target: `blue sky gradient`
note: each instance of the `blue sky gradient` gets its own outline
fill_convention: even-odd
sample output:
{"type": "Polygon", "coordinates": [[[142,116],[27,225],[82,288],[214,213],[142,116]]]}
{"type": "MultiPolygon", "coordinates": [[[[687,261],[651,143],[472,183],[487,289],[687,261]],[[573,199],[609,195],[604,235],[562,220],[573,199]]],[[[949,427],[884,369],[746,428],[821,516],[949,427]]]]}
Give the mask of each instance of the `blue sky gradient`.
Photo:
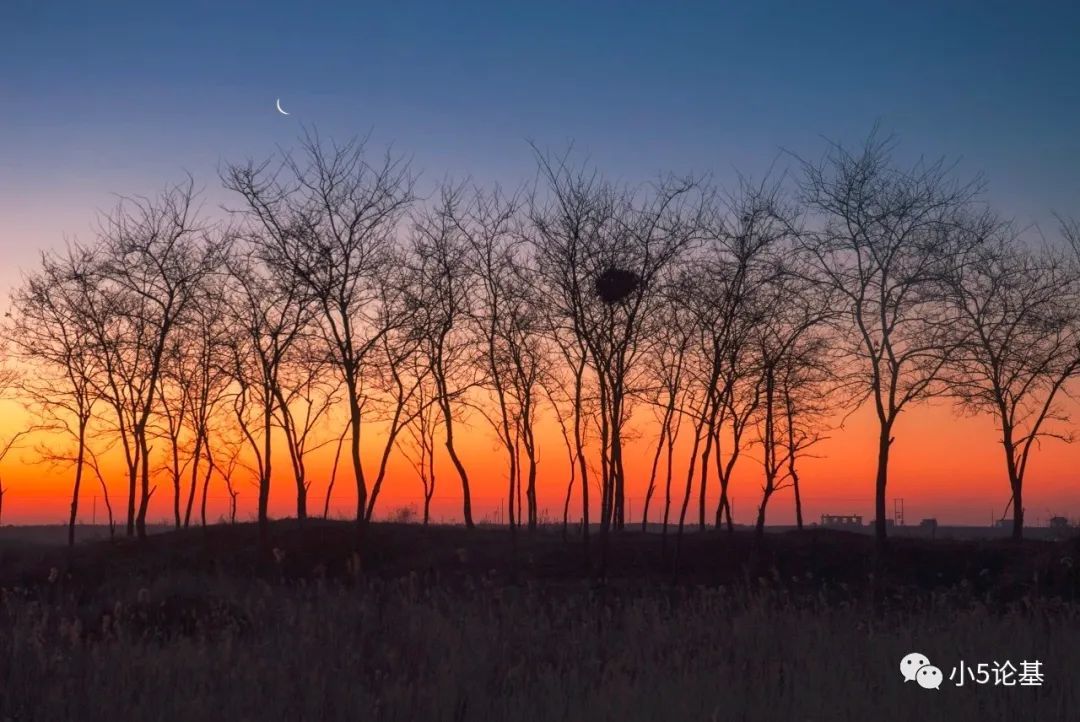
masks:
{"type": "Polygon", "coordinates": [[[411,155],[429,184],[449,175],[512,184],[529,178],[533,168],[527,139],[553,149],[571,142],[610,175],[637,182],[662,170],[713,174],[720,183],[730,182],[735,169],[760,176],[784,148],[813,157],[823,150],[823,137],[856,143],[877,121],[900,137],[902,153],[951,157],[964,175],[986,173],[991,201],[1023,223],[1052,224],[1052,212],[1079,214],[1080,191],[1080,10],[1075,3],[940,2],[779,3],[498,2],[476,3],[300,3],[124,2],[86,3],[9,0],[0,5],[0,248],[16,266],[32,262],[37,247],[88,234],[94,209],[111,206],[111,193],[147,192],[191,172],[214,194],[217,165],[293,144],[304,124],[331,138],[370,133],[377,148],[389,143],[411,155]],[[274,112],[278,96],[291,116],[274,112]]]}

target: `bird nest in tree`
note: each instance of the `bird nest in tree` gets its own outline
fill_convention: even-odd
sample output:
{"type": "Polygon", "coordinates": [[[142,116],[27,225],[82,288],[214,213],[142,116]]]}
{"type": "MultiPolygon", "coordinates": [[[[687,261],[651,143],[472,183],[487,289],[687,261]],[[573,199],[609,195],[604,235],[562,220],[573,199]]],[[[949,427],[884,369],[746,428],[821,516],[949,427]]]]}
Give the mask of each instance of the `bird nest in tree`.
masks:
{"type": "Polygon", "coordinates": [[[597,296],[604,304],[613,305],[624,301],[636,292],[644,281],[640,275],[631,271],[610,266],[597,275],[594,281],[594,289],[597,296]]]}

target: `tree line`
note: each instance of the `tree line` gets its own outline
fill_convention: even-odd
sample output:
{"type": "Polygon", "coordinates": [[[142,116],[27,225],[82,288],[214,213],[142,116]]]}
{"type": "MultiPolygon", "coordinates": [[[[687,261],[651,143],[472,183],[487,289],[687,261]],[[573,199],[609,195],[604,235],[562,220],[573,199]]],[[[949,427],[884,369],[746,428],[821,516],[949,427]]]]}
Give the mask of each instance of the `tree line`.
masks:
{"type": "Polygon", "coordinates": [[[219,215],[204,211],[192,178],[152,196],[125,197],[99,220],[95,241],[44,252],[13,293],[3,333],[7,352],[25,372],[6,381],[34,414],[35,427],[64,435],[69,443],[36,446],[40,460],[72,468],[69,543],[73,543],[80,491],[87,482],[100,484],[113,522],[103,455],[123,459],[125,534],[145,537],[148,507],[163,475],[176,528],[207,522],[208,489],[224,487],[236,520],[236,478],[243,469],[256,480],[260,534],[266,536],[270,487],[283,446],[299,519],[309,517],[310,455],[327,446],[336,450],[322,516],[340,472],[355,483],[358,543],[373,517],[394,453],[408,460],[424,490],[423,522],[429,521],[437,457],[446,454],[461,492],[463,524],[474,527],[470,474],[457,449],[461,434],[485,427],[499,442],[510,530],[538,527],[538,422],[555,422],[566,467],[562,529],[568,534],[571,502],[580,499],[580,536],[587,555],[596,543],[604,567],[609,536],[627,527],[627,486],[644,486],[643,528],[652,511],[662,519],[662,544],[678,546],[687,527],[733,526],[729,482],[750,448],[762,482],[755,527],[762,534],[770,500],[779,489],[792,489],[798,526],[803,524],[799,463],[842,413],[869,403],[877,423],[875,502],[877,540],[886,543],[886,495],[895,424],[907,407],[934,396],[952,399],[959,409],[995,417],[1016,538],[1022,537],[1025,475],[1042,438],[1071,438],[1063,404],[1080,367],[1080,224],[1063,218],[1060,240],[1035,242],[987,205],[981,179],[962,180],[945,161],[898,163],[893,139],[874,132],[858,146],[831,145],[818,160],[793,159],[794,171],[720,191],[703,178],[664,175],[638,187],[616,182],[564,155],[535,151],[537,179],[513,192],[469,183],[444,183],[432,197],[419,197],[416,176],[403,156],[371,153],[360,140],[335,145],[309,133],[295,152],[224,166],[219,178],[233,199],[219,215]],[[649,443],[648,475],[629,473],[623,458],[630,438],[649,443]],[[377,452],[362,459],[361,440],[377,452]]]}

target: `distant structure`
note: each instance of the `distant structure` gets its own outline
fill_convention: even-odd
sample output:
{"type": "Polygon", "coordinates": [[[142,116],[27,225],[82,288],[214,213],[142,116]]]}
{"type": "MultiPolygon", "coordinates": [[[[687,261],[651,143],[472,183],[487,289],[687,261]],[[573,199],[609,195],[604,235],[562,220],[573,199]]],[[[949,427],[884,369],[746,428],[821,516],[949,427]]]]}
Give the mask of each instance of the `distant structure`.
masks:
{"type": "Polygon", "coordinates": [[[893,519],[895,526],[904,526],[904,498],[894,498],[894,515],[893,519]]]}
{"type": "Polygon", "coordinates": [[[935,538],[938,525],[938,522],[936,518],[925,518],[920,521],[919,528],[927,532],[928,532],[931,538],[935,538]]]}
{"type": "Polygon", "coordinates": [[[822,514],[821,519],[821,526],[832,528],[843,528],[848,529],[859,528],[863,526],[862,515],[844,515],[822,514]]]}
{"type": "Polygon", "coordinates": [[[1058,516],[1054,516],[1049,521],[1049,528],[1061,530],[1068,529],[1070,525],[1068,520],[1066,517],[1058,516]]]}

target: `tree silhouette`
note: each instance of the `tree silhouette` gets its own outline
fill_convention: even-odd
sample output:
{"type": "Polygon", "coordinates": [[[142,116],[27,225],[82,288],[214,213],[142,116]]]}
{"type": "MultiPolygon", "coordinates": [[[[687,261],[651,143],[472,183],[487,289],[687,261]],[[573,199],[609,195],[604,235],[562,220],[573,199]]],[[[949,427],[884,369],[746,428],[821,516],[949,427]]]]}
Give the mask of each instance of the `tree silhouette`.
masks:
{"type": "Polygon", "coordinates": [[[362,540],[368,513],[368,488],[361,457],[361,438],[365,401],[364,376],[383,335],[402,321],[387,313],[381,302],[386,297],[379,287],[393,259],[396,228],[413,201],[413,181],[406,163],[387,154],[379,164],[370,164],[361,141],[353,140],[341,145],[322,143],[317,135],[309,135],[303,143],[301,160],[285,154],[274,168],[269,163],[232,165],[225,172],[225,186],[239,194],[245,203],[242,213],[250,223],[262,231],[256,235],[259,259],[288,286],[296,286],[318,309],[320,333],[344,385],[350,424],[350,456],[357,490],[356,515],[358,541],[362,540]]]}
{"type": "Polygon", "coordinates": [[[878,424],[877,470],[875,480],[875,531],[879,549],[886,544],[886,495],[890,454],[896,421],[907,406],[943,392],[942,377],[952,348],[943,336],[942,309],[934,294],[934,278],[945,257],[953,251],[953,217],[973,202],[980,189],[979,183],[957,183],[944,162],[918,163],[909,169],[899,169],[892,161],[893,140],[873,132],[862,147],[853,151],[834,144],[820,163],[803,162],[802,197],[809,211],[823,220],[818,227],[803,233],[804,246],[815,266],[819,281],[835,291],[845,317],[836,337],[846,345],[851,383],[859,385],[873,406],[878,424]]]}
{"type": "Polygon", "coordinates": [[[201,487],[200,517],[207,524],[209,489],[216,479],[227,488],[229,521],[237,518],[242,470],[250,471],[261,537],[268,539],[272,486],[285,468],[295,492],[297,518],[307,518],[319,450],[335,448],[322,513],[326,517],[344,448],[356,483],[356,542],[360,546],[384,489],[394,489],[397,456],[410,463],[424,490],[423,520],[430,521],[438,466],[444,454],[460,484],[463,522],[473,527],[472,484],[487,470],[467,469],[461,440],[482,427],[494,430],[510,530],[539,528],[547,458],[564,457],[569,473],[559,481],[566,538],[575,494],[580,500],[583,556],[595,573],[606,574],[611,535],[625,528],[630,495],[642,491],[641,530],[660,517],[663,555],[676,523],[675,572],[687,528],[734,527],[731,480],[751,474],[747,459],[761,461],[755,527],[760,537],[777,494],[791,488],[797,526],[803,526],[802,464],[839,416],[867,403],[877,419],[876,534],[881,547],[886,540],[885,497],[896,423],[905,409],[930,397],[948,397],[966,412],[991,415],[1000,430],[1017,539],[1022,535],[1024,481],[1040,438],[1072,438],[1065,405],[1080,364],[1080,229],[1064,220],[1065,246],[1028,247],[1028,238],[979,206],[980,183],[959,183],[944,162],[897,166],[893,141],[874,132],[860,148],[832,145],[818,162],[799,161],[799,174],[740,181],[725,194],[693,178],[662,177],[633,187],[534,148],[538,183],[518,193],[444,182],[433,196],[419,199],[407,161],[390,153],[375,160],[360,140],[335,145],[308,133],[297,153],[227,166],[221,179],[240,204],[218,225],[200,208],[191,178],[152,197],[126,197],[101,218],[96,241],[45,254],[14,292],[3,340],[22,373],[17,396],[34,416],[33,428],[73,441],[73,448],[35,437],[38,460],[73,470],[68,539],[71,544],[87,469],[109,494],[109,462],[120,460],[127,480],[126,532],[144,537],[156,477],[169,480],[173,526],[188,526],[201,487]],[[627,446],[648,439],[641,468],[632,467],[627,446]],[[545,423],[558,430],[548,450],[545,423]]]}
{"type": "Polygon", "coordinates": [[[1053,437],[1068,441],[1073,437],[1064,425],[1069,421],[1057,402],[1066,384],[1080,369],[1080,278],[1065,256],[1053,249],[1028,250],[1016,239],[1009,226],[988,214],[968,219],[963,228],[966,235],[943,274],[944,297],[948,315],[947,332],[955,351],[950,357],[949,391],[968,409],[993,414],[1000,431],[1013,516],[1012,537],[1018,541],[1022,536],[1024,521],[1023,486],[1032,452],[1041,438],[1053,437]]]}
{"type": "MultiPolygon", "coordinates": [[[[22,380],[22,392],[37,410],[46,427],[62,430],[76,442],[75,454],[47,453],[54,460],[62,457],[73,464],[74,474],[68,529],[68,545],[74,545],[79,498],[87,458],[89,426],[100,395],[98,385],[103,367],[87,330],[85,302],[94,281],[97,258],[91,250],[73,243],[63,253],[42,254],[39,269],[25,277],[22,284],[12,295],[12,313],[4,331],[7,344],[21,360],[33,366],[35,373],[22,380]]],[[[15,384],[15,377],[6,369],[0,381],[0,388],[8,390],[15,384]]],[[[10,450],[13,439],[4,447],[4,456],[10,450]]]]}

